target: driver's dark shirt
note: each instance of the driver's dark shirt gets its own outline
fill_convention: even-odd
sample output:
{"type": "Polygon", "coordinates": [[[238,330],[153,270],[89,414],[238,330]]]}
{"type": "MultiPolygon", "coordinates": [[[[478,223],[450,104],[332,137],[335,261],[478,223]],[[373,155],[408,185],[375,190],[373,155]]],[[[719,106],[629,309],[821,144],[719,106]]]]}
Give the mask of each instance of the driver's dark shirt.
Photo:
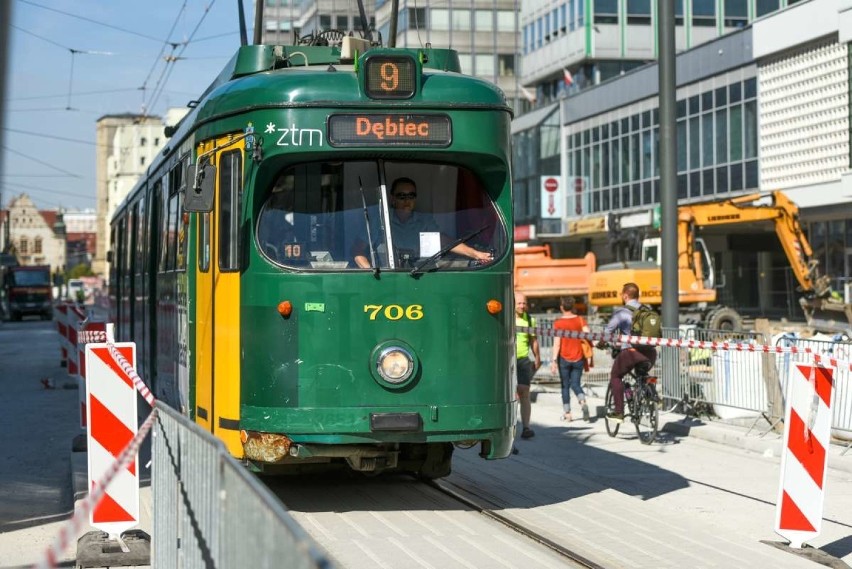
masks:
{"type": "Polygon", "coordinates": [[[420,247],[420,232],[438,232],[439,228],[435,220],[431,215],[415,211],[413,211],[408,219],[404,222],[397,217],[396,212],[392,212],[391,217],[391,223],[393,244],[396,249],[407,249],[413,251],[419,257],[420,247]]]}

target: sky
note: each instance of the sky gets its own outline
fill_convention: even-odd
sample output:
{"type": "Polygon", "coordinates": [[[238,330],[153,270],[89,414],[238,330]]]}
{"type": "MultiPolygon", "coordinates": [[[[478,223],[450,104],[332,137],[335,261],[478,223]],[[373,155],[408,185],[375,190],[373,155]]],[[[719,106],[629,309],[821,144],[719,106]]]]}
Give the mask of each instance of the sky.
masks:
{"type": "MultiPolygon", "coordinates": [[[[95,209],[95,122],[105,114],[146,113],[163,117],[169,107],[185,107],[190,100],[197,99],[237,50],[240,42],[238,0],[11,0],[12,8],[2,141],[1,207],[6,207],[10,199],[26,192],[40,209],[95,209]],[[166,56],[180,56],[169,64],[166,56]]],[[[243,0],[246,12],[247,38],[253,40],[254,0],[243,0]]]]}

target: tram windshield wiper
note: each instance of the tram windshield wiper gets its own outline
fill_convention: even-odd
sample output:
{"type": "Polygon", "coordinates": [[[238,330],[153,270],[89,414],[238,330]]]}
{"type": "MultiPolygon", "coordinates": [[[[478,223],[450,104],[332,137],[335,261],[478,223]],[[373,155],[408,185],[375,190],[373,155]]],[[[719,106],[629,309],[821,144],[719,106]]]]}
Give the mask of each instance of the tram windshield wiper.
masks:
{"type": "MultiPolygon", "coordinates": [[[[419,262],[415,266],[410,272],[411,276],[416,277],[423,273],[423,268],[438,260],[460,244],[465,243],[491,226],[487,223],[481,227],[466,234],[452,242],[430,257],[419,262]]],[[[437,265],[433,270],[437,269],[437,265]]]]}
{"type": "Polygon", "coordinates": [[[363,188],[363,184],[360,175],[359,178],[359,188],[361,196],[364,216],[365,220],[367,236],[371,262],[373,269],[373,274],[376,279],[379,279],[380,269],[376,262],[375,252],[373,246],[373,242],[370,225],[371,226],[363,188]]]}

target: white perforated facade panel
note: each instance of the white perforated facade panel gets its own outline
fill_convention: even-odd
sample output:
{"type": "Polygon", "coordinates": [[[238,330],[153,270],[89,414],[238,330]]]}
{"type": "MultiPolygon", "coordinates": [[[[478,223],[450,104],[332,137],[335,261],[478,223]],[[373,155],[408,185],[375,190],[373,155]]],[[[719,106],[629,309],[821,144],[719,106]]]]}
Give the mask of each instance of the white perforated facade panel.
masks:
{"type": "Polygon", "coordinates": [[[823,42],[759,63],[759,114],[761,189],[766,190],[782,189],[840,180],[842,174],[848,170],[849,156],[849,94],[847,45],[823,42]]]}

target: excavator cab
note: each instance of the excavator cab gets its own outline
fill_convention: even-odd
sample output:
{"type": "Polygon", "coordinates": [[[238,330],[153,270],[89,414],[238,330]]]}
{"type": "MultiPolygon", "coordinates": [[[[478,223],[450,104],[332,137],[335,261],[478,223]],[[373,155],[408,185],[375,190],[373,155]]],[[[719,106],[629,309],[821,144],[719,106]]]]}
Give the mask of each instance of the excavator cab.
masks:
{"type": "MultiPolygon", "coordinates": [[[[693,261],[697,270],[695,274],[700,274],[703,281],[704,288],[709,289],[713,289],[716,285],[714,268],[712,259],[708,250],[702,238],[696,238],[694,242],[693,261]]],[[[648,262],[661,266],[661,237],[645,238],[642,243],[642,260],[648,262]]]]}

